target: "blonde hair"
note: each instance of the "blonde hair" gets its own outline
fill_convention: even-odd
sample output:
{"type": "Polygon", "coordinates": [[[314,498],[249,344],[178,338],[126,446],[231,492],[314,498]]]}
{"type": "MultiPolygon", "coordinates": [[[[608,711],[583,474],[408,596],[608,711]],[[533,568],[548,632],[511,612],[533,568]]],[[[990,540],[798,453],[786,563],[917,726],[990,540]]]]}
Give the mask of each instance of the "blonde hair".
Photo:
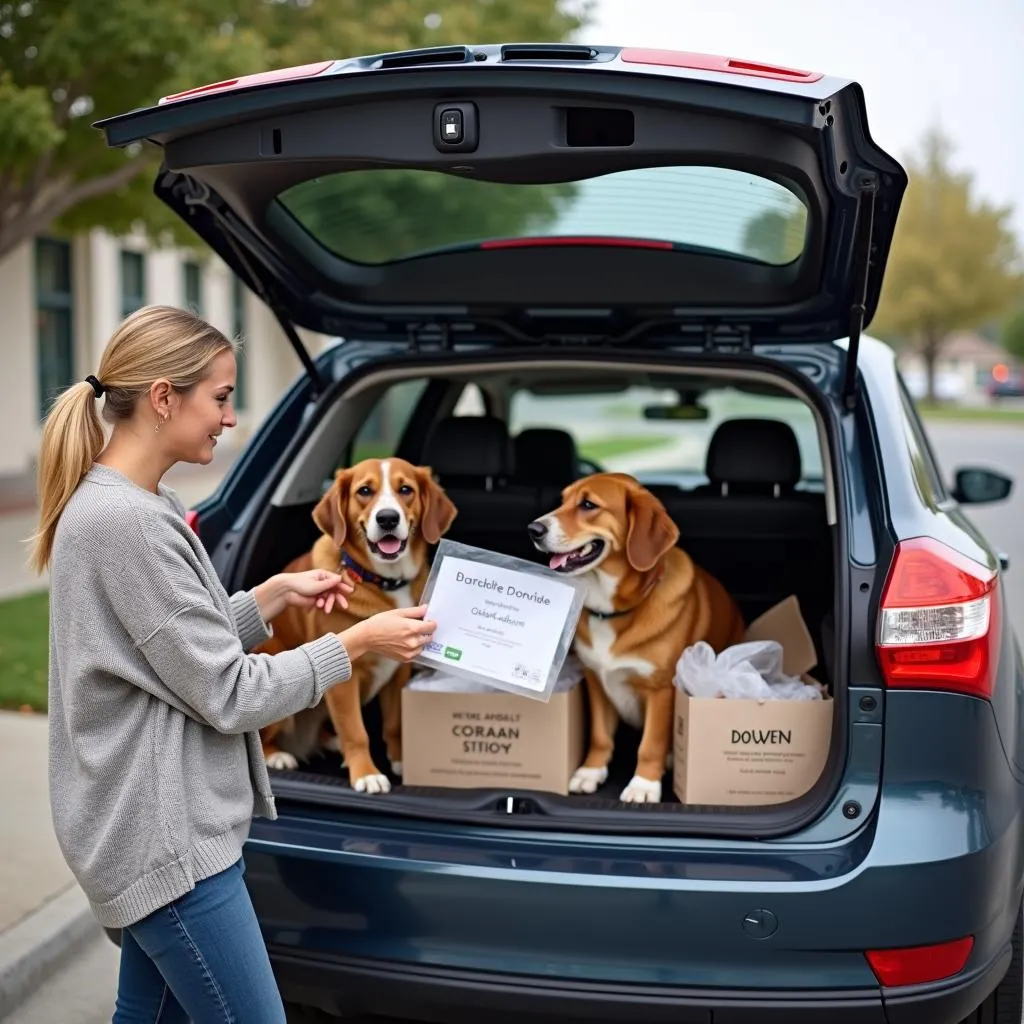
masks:
{"type": "MultiPolygon", "coordinates": [[[[170,306],[149,305],[137,310],[121,323],[105,347],[96,375],[104,393],[103,419],[112,424],[132,418],[138,403],[157,379],[168,379],[176,391],[186,393],[205,377],[215,356],[236,346],[224,334],[193,313],[170,306]]],[[[104,447],[104,433],[96,408],[97,393],[87,379],[68,387],[51,407],[44,424],[38,468],[39,525],[32,541],[30,565],[39,574],[49,566],[57,523],[67,503],[104,447]]]]}

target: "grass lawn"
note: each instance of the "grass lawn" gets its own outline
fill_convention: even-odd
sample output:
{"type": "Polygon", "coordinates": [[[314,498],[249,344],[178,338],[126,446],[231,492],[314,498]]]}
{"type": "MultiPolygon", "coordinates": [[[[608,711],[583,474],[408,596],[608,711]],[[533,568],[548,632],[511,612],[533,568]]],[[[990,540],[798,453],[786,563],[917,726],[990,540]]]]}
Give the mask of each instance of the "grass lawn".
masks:
{"type": "Polygon", "coordinates": [[[579,443],[580,455],[584,458],[599,463],[606,459],[614,457],[659,447],[669,443],[673,438],[669,435],[642,435],[632,436],[628,436],[600,438],[579,443]]]}
{"type": "Polygon", "coordinates": [[[930,404],[920,400],[916,405],[921,416],[926,420],[1018,423],[1024,425],[1024,408],[1018,407],[984,406],[980,407],[962,406],[947,404],[930,404]]]}
{"type": "Polygon", "coordinates": [[[47,706],[48,617],[48,593],[44,591],[0,602],[0,708],[17,710],[25,707],[44,712],[47,706]]]}

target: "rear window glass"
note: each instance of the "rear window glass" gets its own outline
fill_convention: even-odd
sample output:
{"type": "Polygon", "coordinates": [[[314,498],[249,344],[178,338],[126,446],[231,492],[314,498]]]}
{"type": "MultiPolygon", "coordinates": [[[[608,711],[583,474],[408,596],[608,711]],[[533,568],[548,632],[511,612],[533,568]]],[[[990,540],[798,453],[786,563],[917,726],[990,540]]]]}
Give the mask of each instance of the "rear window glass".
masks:
{"type": "Polygon", "coordinates": [[[508,426],[513,436],[526,428],[552,427],[570,432],[581,457],[591,464],[586,469],[626,472],[645,483],[675,485],[685,489],[707,483],[705,471],[709,444],[717,427],[725,421],[740,418],[770,419],[785,422],[795,434],[801,457],[801,489],[820,490],[822,485],[822,456],[813,411],[801,400],[788,396],[754,395],[728,387],[705,390],[696,404],[706,418],[679,417],[679,395],[666,389],[634,386],[616,394],[539,395],[521,389],[512,396],[508,426]]]}
{"type": "Polygon", "coordinates": [[[720,167],[669,166],[626,170],[563,184],[508,184],[475,180],[427,170],[387,169],[342,172],[306,181],[279,194],[279,202],[316,241],[343,259],[366,264],[381,264],[451,248],[472,246],[491,240],[530,237],[593,237],[668,242],[684,248],[708,249],[775,265],[787,264],[802,254],[808,212],[797,196],[782,184],[748,173],[720,167]]]}

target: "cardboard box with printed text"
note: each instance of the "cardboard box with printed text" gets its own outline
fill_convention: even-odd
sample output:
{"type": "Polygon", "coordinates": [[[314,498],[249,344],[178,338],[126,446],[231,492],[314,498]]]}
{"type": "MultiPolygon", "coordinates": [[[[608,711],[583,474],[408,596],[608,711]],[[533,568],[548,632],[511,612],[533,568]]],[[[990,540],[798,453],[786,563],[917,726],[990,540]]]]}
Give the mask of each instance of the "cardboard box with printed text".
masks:
{"type": "Polygon", "coordinates": [[[405,688],[402,694],[403,742],[403,785],[463,788],[531,789],[567,795],[569,779],[582,760],[584,739],[584,686],[578,685],[567,691],[554,693],[546,704],[519,695],[496,692],[443,692],[405,688]]]}
{"type": "MultiPolygon", "coordinates": [[[[834,705],[830,696],[820,700],[696,698],[677,688],[674,730],[674,790],[679,800],[687,804],[710,806],[770,805],[794,800],[808,791],[818,779],[828,758],[834,705]]],[[[791,596],[767,611],[748,627],[743,641],[775,640],[783,647],[783,672],[814,684],[810,671],[817,664],[816,650],[796,598],[791,596]]]]}

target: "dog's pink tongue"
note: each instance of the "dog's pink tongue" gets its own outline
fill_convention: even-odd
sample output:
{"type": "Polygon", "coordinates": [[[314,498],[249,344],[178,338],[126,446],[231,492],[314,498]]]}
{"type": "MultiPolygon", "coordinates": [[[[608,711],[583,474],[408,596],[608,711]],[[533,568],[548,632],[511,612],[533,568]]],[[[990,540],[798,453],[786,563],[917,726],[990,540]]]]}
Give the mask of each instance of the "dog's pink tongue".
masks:
{"type": "Polygon", "coordinates": [[[398,538],[391,536],[386,536],[379,541],[378,546],[381,551],[385,554],[392,555],[398,553],[401,547],[401,542],[398,538]]]}
{"type": "Polygon", "coordinates": [[[549,567],[553,570],[557,570],[563,567],[568,562],[570,555],[569,553],[559,553],[551,556],[549,563],[549,567]]]}

